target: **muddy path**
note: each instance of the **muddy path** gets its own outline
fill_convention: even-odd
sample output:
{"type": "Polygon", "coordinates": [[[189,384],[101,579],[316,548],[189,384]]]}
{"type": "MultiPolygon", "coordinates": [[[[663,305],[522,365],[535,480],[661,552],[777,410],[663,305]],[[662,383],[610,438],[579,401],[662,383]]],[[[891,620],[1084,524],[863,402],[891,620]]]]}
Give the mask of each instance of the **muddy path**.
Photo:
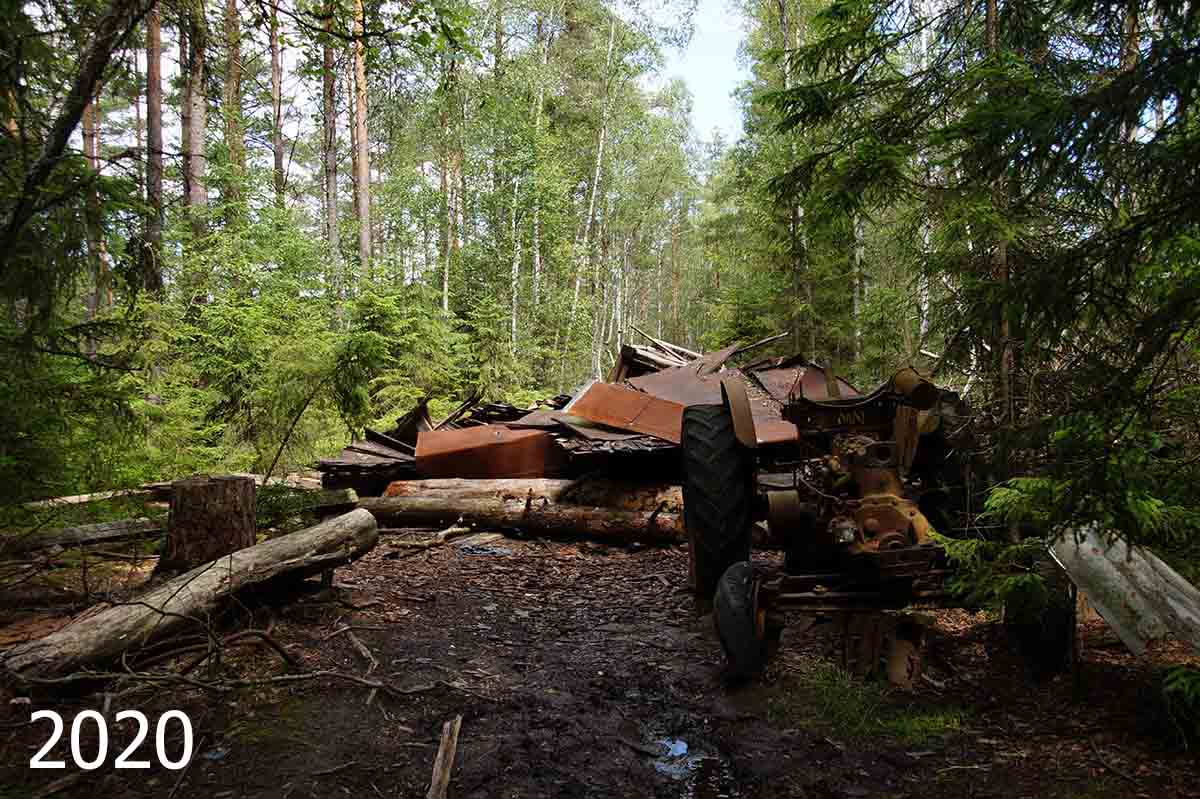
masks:
{"type": "MultiPolygon", "coordinates": [[[[451,797],[737,797],[1200,796],[1197,763],[1186,753],[1169,752],[1161,737],[1137,727],[1137,667],[1104,655],[1084,669],[1091,676],[1077,699],[1069,679],[1030,689],[1018,667],[999,652],[998,626],[960,611],[940,614],[921,691],[910,695],[849,681],[824,659],[833,635],[820,628],[785,644],[762,681],[735,689],[723,683],[721,655],[708,617],[698,615],[686,588],[686,549],[628,551],[581,544],[502,540],[482,545],[448,546],[415,555],[381,546],[355,565],[338,571],[334,590],[255,611],[307,671],[325,669],[380,679],[395,691],[387,694],[337,680],[258,685],[218,694],[176,686],[138,686],[110,701],[151,714],[179,706],[193,718],[197,755],[183,773],[164,769],[31,772],[27,761],[46,738],[43,727],[20,726],[32,707],[6,694],[0,730],[0,798],[41,795],[127,797],[424,797],[443,722],[460,713],[464,719],[450,791],[451,797]]],[[[232,653],[221,667],[251,680],[285,673],[282,664],[263,648],[232,653]]],[[[91,695],[56,707],[65,716],[101,701],[91,695]]],[[[114,727],[110,748],[129,738],[128,730],[114,727]]]]}

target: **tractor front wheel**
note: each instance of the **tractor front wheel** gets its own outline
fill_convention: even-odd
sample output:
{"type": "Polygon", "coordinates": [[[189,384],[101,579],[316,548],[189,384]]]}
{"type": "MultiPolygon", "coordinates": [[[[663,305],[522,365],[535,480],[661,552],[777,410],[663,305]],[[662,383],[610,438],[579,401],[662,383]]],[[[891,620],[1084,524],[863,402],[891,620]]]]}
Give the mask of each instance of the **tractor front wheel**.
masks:
{"type": "Polygon", "coordinates": [[[688,537],[691,574],[694,592],[706,600],[712,598],[722,574],[734,563],[749,560],[753,505],[753,453],[737,441],[732,414],[726,404],[689,406],[683,411],[682,434],[684,521],[688,537]]]}
{"type": "Polygon", "coordinates": [[[728,662],[728,674],[735,679],[747,679],[761,672],[766,663],[768,652],[768,638],[764,625],[759,622],[754,569],[749,562],[742,561],[734,564],[727,569],[718,582],[714,604],[714,618],[721,643],[728,662]]]}

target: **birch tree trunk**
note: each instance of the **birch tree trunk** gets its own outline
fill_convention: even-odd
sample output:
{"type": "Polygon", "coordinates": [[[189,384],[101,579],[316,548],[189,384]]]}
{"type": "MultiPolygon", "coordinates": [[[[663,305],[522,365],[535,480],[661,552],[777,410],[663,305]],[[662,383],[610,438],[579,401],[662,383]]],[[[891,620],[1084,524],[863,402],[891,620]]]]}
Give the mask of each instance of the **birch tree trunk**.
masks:
{"type": "Polygon", "coordinates": [[[458,177],[459,164],[455,139],[455,126],[452,122],[454,105],[457,92],[457,60],[445,59],[444,91],[445,101],[440,115],[442,131],[443,163],[441,179],[441,192],[444,199],[444,235],[443,244],[442,307],[443,313],[449,314],[449,291],[450,273],[454,254],[457,250],[458,235],[456,231],[456,223],[459,217],[457,192],[460,184],[458,177]]]}
{"type": "Polygon", "coordinates": [[[207,29],[203,3],[201,2],[190,12],[189,51],[189,70],[186,78],[189,113],[188,126],[188,202],[193,236],[198,239],[204,237],[207,231],[205,215],[208,203],[206,179],[206,156],[207,100],[205,92],[207,29]]]}
{"type": "Polygon", "coordinates": [[[147,290],[156,293],[162,290],[163,283],[161,261],[161,249],[163,218],[163,151],[161,63],[162,56],[160,12],[156,5],[148,14],[146,20],[146,46],[147,56],[146,127],[147,143],[146,160],[146,194],[149,210],[146,221],[143,275],[147,290]]]}
{"type": "MultiPolygon", "coordinates": [[[[615,17],[611,17],[604,76],[605,82],[605,90],[597,139],[597,150],[587,209],[583,222],[582,236],[576,259],[572,303],[569,323],[573,325],[576,316],[585,263],[595,263],[591,256],[591,235],[595,215],[596,203],[602,171],[608,123],[610,92],[610,76],[613,50],[615,38],[615,17]]],[[[593,371],[598,377],[598,354],[593,360],[593,371]]]]}
{"type": "Polygon", "coordinates": [[[354,7],[355,16],[354,25],[355,36],[354,45],[354,74],[356,150],[357,154],[356,173],[356,207],[359,219],[359,257],[361,273],[368,281],[372,279],[371,252],[370,191],[369,153],[367,123],[367,89],[365,67],[365,21],[363,0],[355,0],[354,7]]]}
{"type": "Polygon", "coordinates": [[[180,140],[182,204],[186,212],[190,210],[191,194],[191,147],[190,143],[191,125],[191,82],[188,77],[191,71],[190,43],[188,33],[188,24],[186,16],[181,18],[178,31],[178,62],[181,86],[180,109],[180,140]]]}
{"type": "MultiPolygon", "coordinates": [[[[536,22],[536,31],[535,44],[539,51],[541,69],[537,76],[537,86],[534,112],[535,146],[539,154],[541,150],[542,118],[544,111],[545,91],[550,43],[550,37],[545,30],[545,22],[543,16],[539,15],[536,22]]],[[[533,309],[537,309],[540,299],[540,286],[542,266],[541,243],[541,212],[540,193],[536,184],[533,188],[532,200],[533,204],[531,253],[532,259],[532,289],[533,309]]]]}

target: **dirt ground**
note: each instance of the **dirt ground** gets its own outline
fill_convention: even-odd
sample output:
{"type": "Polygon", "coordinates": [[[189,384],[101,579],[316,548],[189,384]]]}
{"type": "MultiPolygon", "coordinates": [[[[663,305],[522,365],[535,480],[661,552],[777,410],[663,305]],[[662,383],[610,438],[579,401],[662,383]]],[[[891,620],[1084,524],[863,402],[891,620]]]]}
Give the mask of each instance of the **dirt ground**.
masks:
{"type": "MultiPolygon", "coordinates": [[[[169,707],[183,708],[192,718],[197,753],[186,770],[113,770],[112,757],[97,771],[30,771],[28,761],[48,736],[48,723],[27,724],[31,710],[50,706],[69,718],[86,707],[101,709],[101,695],[90,692],[73,700],[3,696],[0,706],[0,799],[45,795],[103,797],[424,797],[443,723],[461,713],[463,720],[450,797],[669,797],[676,799],[775,797],[1200,797],[1200,766],[1190,752],[1174,750],[1143,718],[1145,665],[1126,657],[1100,625],[1091,625],[1079,693],[1068,676],[1032,688],[1006,649],[995,619],[959,611],[938,611],[920,689],[910,694],[852,680],[830,666],[831,624],[800,635],[785,634],[782,649],[762,679],[740,688],[726,685],[711,617],[699,616],[686,589],[687,556],[684,548],[629,551],[583,543],[501,540],[486,544],[448,545],[416,555],[389,547],[385,539],[374,552],[336,574],[335,588],[253,609],[255,626],[267,628],[298,662],[296,671],[333,670],[351,675],[371,674],[392,689],[388,694],[336,678],[257,684],[219,693],[176,685],[132,684],[110,699],[109,712],[135,707],[152,718],[169,707]]],[[[283,663],[264,646],[233,650],[221,665],[225,675],[258,680],[288,673],[283,663]]],[[[132,727],[110,725],[110,754],[131,739],[132,727]]],[[[71,760],[62,741],[51,755],[71,760]]]]}

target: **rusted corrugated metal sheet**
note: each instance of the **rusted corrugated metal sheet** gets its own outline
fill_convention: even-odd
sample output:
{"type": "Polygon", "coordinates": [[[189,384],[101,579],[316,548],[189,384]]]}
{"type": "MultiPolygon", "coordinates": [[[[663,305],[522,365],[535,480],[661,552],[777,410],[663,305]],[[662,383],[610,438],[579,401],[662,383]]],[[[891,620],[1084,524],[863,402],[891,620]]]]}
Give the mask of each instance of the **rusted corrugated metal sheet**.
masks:
{"type": "Polygon", "coordinates": [[[421,432],[418,437],[416,453],[416,469],[423,477],[504,478],[553,476],[560,472],[566,463],[566,456],[549,433],[539,430],[514,430],[502,425],[482,425],[462,429],[421,432]]]}
{"type": "Polygon", "coordinates": [[[563,411],[606,426],[654,436],[676,444],[680,443],[683,405],[626,387],[613,384],[594,382],[578,395],[563,411]]]}
{"type": "Polygon", "coordinates": [[[1130,547],[1122,538],[1109,540],[1093,526],[1067,533],[1050,547],[1051,554],[1132,653],[1141,656],[1151,642],[1166,637],[1174,637],[1189,644],[1200,653],[1200,591],[1148,550],[1130,547]]]}

